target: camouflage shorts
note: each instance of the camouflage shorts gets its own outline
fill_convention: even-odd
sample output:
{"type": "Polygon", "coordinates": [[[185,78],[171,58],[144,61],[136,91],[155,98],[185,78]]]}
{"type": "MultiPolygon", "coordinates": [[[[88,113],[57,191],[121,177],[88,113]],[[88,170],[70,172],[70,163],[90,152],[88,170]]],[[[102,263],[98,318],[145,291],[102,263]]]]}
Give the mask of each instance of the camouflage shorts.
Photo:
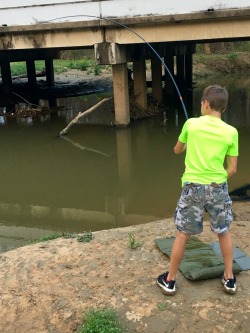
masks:
{"type": "Polygon", "coordinates": [[[211,230],[217,234],[222,234],[226,232],[233,220],[231,207],[232,203],[228,193],[228,187],[227,183],[220,184],[212,183],[209,185],[205,185],[189,183],[185,183],[175,212],[175,224],[178,230],[191,235],[200,234],[203,230],[203,221],[204,209],[210,214],[210,224],[211,230]]]}

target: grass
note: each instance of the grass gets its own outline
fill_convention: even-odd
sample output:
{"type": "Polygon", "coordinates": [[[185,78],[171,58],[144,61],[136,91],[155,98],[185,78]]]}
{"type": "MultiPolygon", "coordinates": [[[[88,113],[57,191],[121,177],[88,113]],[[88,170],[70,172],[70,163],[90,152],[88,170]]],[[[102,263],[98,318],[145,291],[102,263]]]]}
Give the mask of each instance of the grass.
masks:
{"type": "Polygon", "coordinates": [[[85,314],[83,324],[78,330],[77,333],[122,333],[122,326],[120,322],[119,318],[116,312],[112,309],[107,308],[105,309],[101,309],[99,310],[95,309],[91,309],[85,314]]]}
{"type": "Polygon", "coordinates": [[[48,235],[42,237],[38,239],[34,239],[30,242],[32,243],[35,243],[44,242],[52,240],[57,239],[63,236],[63,234],[61,233],[56,233],[48,235]]]}
{"type": "MultiPolygon", "coordinates": [[[[250,48],[250,42],[242,42],[235,46],[234,44],[227,50],[222,51],[218,53],[214,52],[210,54],[205,54],[202,45],[197,45],[197,51],[194,55],[194,69],[201,64],[209,70],[223,73],[236,72],[240,71],[245,72],[250,68],[250,58],[249,54],[250,48]]],[[[83,55],[80,59],[72,59],[67,60],[63,59],[53,59],[54,71],[56,73],[60,73],[72,70],[86,71],[87,74],[94,73],[96,76],[101,74],[103,69],[105,70],[110,69],[110,66],[103,66],[97,65],[93,55],[91,59],[83,55]]],[[[26,74],[26,62],[11,62],[11,70],[12,76],[16,76],[26,74]]],[[[36,71],[39,72],[45,70],[45,63],[42,59],[35,62],[36,71]]],[[[129,62],[128,67],[132,66],[129,62]]]]}
{"type": "Polygon", "coordinates": [[[85,232],[81,234],[71,233],[64,232],[62,236],[65,238],[76,238],[77,240],[77,241],[85,243],[90,242],[94,238],[92,233],[90,232],[85,232]]]}
{"type": "MultiPolygon", "coordinates": [[[[99,75],[101,72],[101,66],[96,65],[96,63],[95,59],[90,59],[84,58],[80,60],[65,60],[55,59],[53,62],[54,68],[54,72],[56,73],[60,73],[65,72],[72,69],[83,71],[86,71],[90,69],[99,75]]],[[[26,62],[12,62],[11,65],[11,72],[13,76],[16,76],[21,75],[26,73],[26,62]]],[[[42,60],[37,60],[39,61],[35,61],[35,63],[36,71],[39,72],[45,70],[45,62],[42,60]]]]}
{"type": "Polygon", "coordinates": [[[65,232],[61,232],[59,233],[55,233],[43,236],[42,238],[32,240],[31,243],[35,243],[44,242],[60,238],[62,237],[67,238],[76,238],[77,240],[77,241],[85,243],[90,242],[94,238],[92,233],[90,232],[85,232],[80,234],[74,233],[65,232]]]}
{"type": "Polygon", "coordinates": [[[202,75],[204,72],[211,73],[220,73],[224,74],[231,73],[245,73],[249,71],[250,67],[250,53],[234,52],[230,52],[226,54],[207,54],[209,55],[201,54],[194,54],[194,75],[200,70],[202,75]]]}
{"type": "Polygon", "coordinates": [[[129,247],[131,250],[135,250],[141,248],[143,244],[143,242],[139,241],[136,240],[134,235],[133,233],[129,233],[128,235],[129,241],[129,247]]]}
{"type": "Polygon", "coordinates": [[[160,302],[157,304],[157,306],[159,310],[159,311],[163,311],[166,310],[167,306],[166,308],[166,303],[160,302]]]}

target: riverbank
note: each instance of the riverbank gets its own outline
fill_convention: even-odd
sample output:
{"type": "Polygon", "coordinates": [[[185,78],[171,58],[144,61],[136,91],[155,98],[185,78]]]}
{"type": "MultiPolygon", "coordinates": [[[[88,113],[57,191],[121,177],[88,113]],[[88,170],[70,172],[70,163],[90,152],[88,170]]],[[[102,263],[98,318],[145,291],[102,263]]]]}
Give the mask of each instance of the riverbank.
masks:
{"type": "MultiPolygon", "coordinates": [[[[81,85],[91,83],[92,80],[97,83],[96,90],[98,91],[99,87],[99,83],[105,86],[103,88],[111,88],[110,83],[112,83],[112,70],[111,66],[104,65],[106,66],[95,65],[95,62],[93,58],[88,59],[84,58],[83,60],[54,60],[55,80],[56,84],[61,83],[65,84],[74,83],[81,85]]],[[[226,54],[218,53],[207,54],[197,53],[193,54],[193,73],[194,79],[199,78],[206,77],[210,75],[227,74],[247,74],[250,69],[250,52],[230,52],[226,54]]],[[[26,67],[25,63],[13,63],[11,68],[13,73],[19,74],[13,77],[13,83],[23,82],[27,82],[26,71],[26,67]]],[[[37,80],[45,83],[44,79],[45,74],[43,61],[39,61],[37,64],[37,80]]],[[[147,76],[151,76],[150,61],[147,61],[147,76]]]]}
{"type": "Polygon", "coordinates": [[[249,72],[250,68],[250,52],[233,52],[235,53],[221,54],[212,54],[208,55],[200,54],[194,54],[193,65],[193,72],[194,78],[206,77],[210,75],[214,75],[225,74],[223,75],[232,74],[245,74],[249,72]]]}
{"type": "MultiPolygon", "coordinates": [[[[82,243],[73,238],[61,238],[51,241],[25,246],[0,255],[0,282],[1,286],[0,317],[0,332],[7,333],[49,333],[70,333],[75,331],[81,322],[85,311],[90,308],[113,307],[118,313],[127,329],[123,332],[137,333],[196,332],[248,332],[250,321],[249,283],[250,271],[241,272],[237,277],[238,293],[232,297],[224,293],[218,279],[195,282],[188,281],[179,272],[178,279],[178,293],[173,297],[168,297],[162,294],[155,282],[156,276],[166,270],[169,260],[155,245],[155,239],[175,235],[172,218],[146,224],[97,232],[93,233],[94,239],[88,243],[82,243]],[[142,247],[136,250],[131,250],[128,234],[133,233],[136,240],[142,242],[142,247]]],[[[234,244],[250,256],[249,238],[250,234],[250,202],[234,202],[233,207],[235,219],[232,229],[234,244]]],[[[199,238],[206,243],[218,240],[211,232],[206,222],[205,231],[199,238]]]]}
{"type": "MultiPolygon", "coordinates": [[[[227,75],[241,75],[246,78],[250,68],[250,52],[233,52],[235,53],[223,54],[212,54],[208,55],[200,54],[194,54],[193,59],[193,76],[194,86],[198,80],[199,82],[205,80],[210,76],[215,78],[224,74],[225,79],[227,75]]],[[[101,66],[97,76],[94,70],[84,71],[70,69],[65,72],[59,73],[55,73],[55,81],[57,86],[72,85],[73,89],[78,89],[82,87],[87,91],[110,91],[113,89],[112,72],[111,67],[107,66],[101,66]]],[[[151,73],[150,62],[147,63],[147,80],[151,81],[151,73]]]]}

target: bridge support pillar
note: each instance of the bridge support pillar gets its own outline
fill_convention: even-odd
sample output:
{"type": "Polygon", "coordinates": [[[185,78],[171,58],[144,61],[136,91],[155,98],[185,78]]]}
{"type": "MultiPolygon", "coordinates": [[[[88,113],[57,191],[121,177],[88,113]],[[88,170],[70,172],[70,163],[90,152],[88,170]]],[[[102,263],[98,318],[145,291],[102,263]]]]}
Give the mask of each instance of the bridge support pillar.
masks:
{"type": "Polygon", "coordinates": [[[153,55],[151,59],[151,63],[152,81],[152,95],[154,100],[158,102],[162,101],[163,96],[162,83],[162,64],[159,58],[155,55],[153,55]]]}
{"type": "Polygon", "coordinates": [[[54,86],[54,72],[53,59],[47,59],[46,58],[45,63],[46,79],[48,87],[49,86],[54,86]]]}
{"type": "MultiPolygon", "coordinates": [[[[165,85],[164,89],[166,96],[171,96],[173,95],[175,90],[172,79],[171,78],[168,72],[165,67],[165,76],[164,74],[165,80],[165,85]]],[[[174,57],[171,51],[164,57],[164,61],[172,76],[174,76],[174,57]]]]}
{"type": "Polygon", "coordinates": [[[127,126],[130,122],[130,114],[129,101],[128,80],[127,67],[127,63],[123,64],[120,64],[112,65],[113,81],[114,102],[115,106],[115,120],[117,125],[122,126],[127,126]]]}
{"type": "Polygon", "coordinates": [[[27,75],[28,79],[28,83],[30,87],[35,88],[37,87],[36,72],[35,65],[35,61],[33,60],[27,60],[26,63],[27,75]]]}
{"type": "Polygon", "coordinates": [[[129,92],[128,81],[127,60],[126,53],[126,49],[123,45],[119,45],[114,43],[100,43],[95,45],[95,57],[98,64],[112,64],[113,84],[114,101],[115,109],[115,120],[117,125],[122,126],[127,126],[130,122],[129,92]]]}
{"type": "Polygon", "coordinates": [[[186,54],[185,57],[185,64],[186,78],[186,82],[187,88],[192,89],[193,83],[193,54],[186,54]]]}
{"type": "Polygon", "coordinates": [[[193,67],[192,69],[193,61],[193,55],[188,53],[188,54],[185,55],[185,71],[186,89],[186,104],[191,110],[193,107],[193,67]]]}
{"type": "Polygon", "coordinates": [[[185,82],[185,56],[184,54],[180,54],[176,56],[177,75],[177,81],[180,87],[183,87],[185,82]]]}
{"type": "Polygon", "coordinates": [[[135,102],[140,109],[145,110],[147,109],[147,96],[146,75],[146,68],[145,59],[140,59],[142,60],[137,60],[133,62],[133,68],[134,88],[134,92],[135,102]]]}
{"type": "Polygon", "coordinates": [[[3,61],[5,62],[1,62],[1,71],[2,81],[3,93],[5,94],[9,94],[11,92],[12,82],[11,71],[10,62],[9,62],[3,61]]]}

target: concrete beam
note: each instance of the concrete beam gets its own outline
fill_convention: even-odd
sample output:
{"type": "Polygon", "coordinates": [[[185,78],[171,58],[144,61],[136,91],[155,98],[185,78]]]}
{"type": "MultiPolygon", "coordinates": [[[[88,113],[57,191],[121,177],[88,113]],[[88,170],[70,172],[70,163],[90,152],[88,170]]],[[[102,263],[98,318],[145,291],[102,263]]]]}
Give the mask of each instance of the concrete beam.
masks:
{"type": "Polygon", "coordinates": [[[30,49],[26,50],[0,50],[0,63],[6,60],[7,58],[9,62],[14,62],[31,60],[35,61],[36,60],[53,59],[51,58],[56,59],[60,58],[60,51],[57,49],[30,49]]]}
{"type": "Polygon", "coordinates": [[[114,20],[99,20],[56,23],[8,26],[1,26],[0,46],[0,50],[43,48],[82,47],[87,46],[92,47],[98,43],[106,42],[110,43],[129,44],[143,43],[144,39],[150,42],[189,41],[232,38],[230,39],[249,38],[250,24],[250,8],[243,9],[217,10],[186,14],[158,15],[134,17],[129,18],[125,17],[121,19],[117,18],[114,20]],[[128,26],[129,30],[122,27],[118,23],[128,26]],[[138,35],[144,38],[140,39],[138,35]]]}
{"type": "Polygon", "coordinates": [[[127,64],[115,64],[117,65],[112,65],[113,81],[114,102],[115,106],[115,120],[117,125],[120,126],[125,126],[129,125],[130,121],[129,95],[128,88],[128,81],[127,64]]]}
{"type": "Polygon", "coordinates": [[[126,49],[124,45],[119,45],[115,43],[98,43],[100,44],[95,44],[94,48],[95,52],[95,57],[97,61],[98,64],[103,65],[110,65],[126,63],[127,62],[126,49]]]}
{"type": "Polygon", "coordinates": [[[66,48],[77,47],[93,46],[97,43],[102,43],[104,40],[103,35],[103,31],[100,29],[91,29],[87,28],[83,29],[79,29],[76,27],[69,30],[62,27],[60,30],[55,28],[50,30],[44,30],[41,26],[41,30],[24,30],[23,25],[21,30],[14,33],[1,33],[0,40],[0,50],[21,49],[53,48],[57,48],[68,47],[66,48]]]}
{"type": "Polygon", "coordinates": [[[134,88],[134,94],[135,102],[138,107],[143,110],[147,110],[147,96],[146,75],[146,68],[145,59],[140,59],[142,60],[134,61],[133,64],[133,68],[134,88]]]}
{"type": "Polygon", "coordinates": [[[144,40],[150,43],[157,42],[195,41],[216,40],[228,38],[227,39],[249,38],[250,24],[249,16],[235,21],[224,20],[220,21],[213,20],[207,21],[188,21],[156,24],[153,26],[149,24],[147,25],[143,25],[133,26],[133,30],[137,34],[133,34],[131,31],[124,29],[117,29],[113,28],[107,29],[105,37],[108,43],[133,44],[140,43],[141,40],[138,35],[142,36],[144,40]]]}

